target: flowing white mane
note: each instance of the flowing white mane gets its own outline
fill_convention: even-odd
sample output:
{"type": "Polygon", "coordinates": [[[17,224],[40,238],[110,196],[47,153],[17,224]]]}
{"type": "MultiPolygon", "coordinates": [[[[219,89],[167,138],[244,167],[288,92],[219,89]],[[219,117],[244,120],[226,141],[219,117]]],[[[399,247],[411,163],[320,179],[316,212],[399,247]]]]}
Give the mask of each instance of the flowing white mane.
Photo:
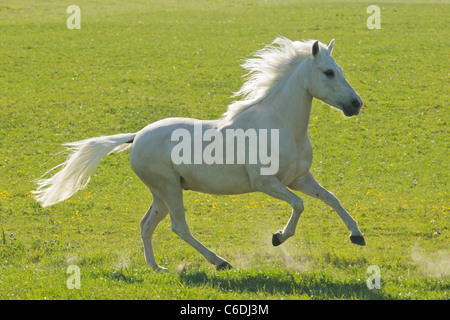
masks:
{"type": "Polygon", "coordinates": [[[246,81],[240,90],[232,96],[242,96],[242,99],[234,102],[230,105],[224,115],[224,120],[231,120],[238,114],[247,109],[268,96],[271,91],[279,82],[287,72],[295,65],[311,55],[311,50],[314,40],[304,42],[298,41],[292,41],[284,37],[276,38],[272,44],[267,46],[254,54],[254,58],[247,59],[241,67],[249,71],[246,75],[246,81]]]}

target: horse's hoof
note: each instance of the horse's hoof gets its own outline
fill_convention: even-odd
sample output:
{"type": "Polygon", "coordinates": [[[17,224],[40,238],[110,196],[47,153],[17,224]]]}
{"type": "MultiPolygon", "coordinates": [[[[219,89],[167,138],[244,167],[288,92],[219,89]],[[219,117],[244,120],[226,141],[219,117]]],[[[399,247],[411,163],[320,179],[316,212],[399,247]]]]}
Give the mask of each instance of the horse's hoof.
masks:
{"type": "Polygon", "coordinates": [[[156,271],[160,271],[165,272],[163,271],[168,271],[168,269],[160,266],[155,266],[151,268],[156,271]]]}
{"type": "Polygon", "coordinates": [[[217,270],[227,270],[232,269],[232,267],[228,262],[224,261],[224,262],[217,266],[216,267],[217,270]]]}
{"type": "Polygon", "coordinates": [[[274,233],[272,238],[272,242],[273,246],[277,246],[281,245],[282,242],[279,240],[278,235],[281,232],[276,232],[278,233],[274,233]]]}
{"type": "Polygon", "coordinates": [[[357,236],[350,236],[350,239],[352,243],[357,245],[364,246],[366,245],[364,244],[366,244],[363,236],[359,236],[359,235],[357,236]]]}

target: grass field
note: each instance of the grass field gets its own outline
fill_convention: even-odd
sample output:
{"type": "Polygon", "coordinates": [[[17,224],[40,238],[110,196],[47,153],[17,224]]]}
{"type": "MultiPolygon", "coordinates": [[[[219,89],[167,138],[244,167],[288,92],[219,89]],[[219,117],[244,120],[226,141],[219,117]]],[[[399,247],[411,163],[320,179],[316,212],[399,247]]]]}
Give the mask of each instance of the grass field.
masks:
{"type": "Polygon", "coordinates": [[[69,30],[66,25],[68,3],[57,1],[22,1],[0,1],[0,299],[448,299],[450,294],[449,199],[449,19],[450,3],[442,1],[377,1],[381,11],[381,29],[368,30],[366,9],[373,2],[357,1],[127,1],[74,1],[81,8],[81,30],[69,30]],[[347,118],[319,101],[314,101],[309,130],[314,151],[313,174],[321,184],[337,195],[343,205],[358,222],[368,244],[364,248],[352,245],[342,221],[330,208],[315,199],[304,197],[305,207],[295,236],[278,248],[271,245],[272,233],[283,227],[291,214],[289,205],[259,193],[236,196],[215,196],[193,192],[185,192],[187,219],[194,236],[235,266],[231,271],[218,271],[171,231],[168,217],[157,227],[153,241],[158,262],[170,270],[158,273],[146,267],[138,224],[151,202],[151,194],[130,169],[127,153],[105,157],[86,188],[64,203],[43,209],[33,200],[34,180],[65,159],[61,143],[97,136],[137,131],[152,121],[176,115],[210,120],[220,117],[242,84],[240,62],[281,35],[293,39],[318,39],[325,43],[336,38],[333,55],[367,106],[358,117],[347,118]],[[380,267],[381,288],[369,290],[366,284],[369,265],[380,267]],[[79,266],[81,289],[69,289],[66,285],[69,265],[79,266]]]}

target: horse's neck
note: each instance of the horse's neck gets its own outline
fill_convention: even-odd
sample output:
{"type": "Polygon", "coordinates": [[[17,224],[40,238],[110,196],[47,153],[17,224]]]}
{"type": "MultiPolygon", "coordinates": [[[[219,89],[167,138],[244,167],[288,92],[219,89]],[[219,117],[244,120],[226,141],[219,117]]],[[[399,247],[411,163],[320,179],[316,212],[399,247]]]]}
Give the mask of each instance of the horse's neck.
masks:
{"type": "Polygon", "coordinates": [[[303,140],[303,138],[307,136],[308,125],[310,117],[312,102],[312,97],[304,86],[304,80],[308,72],[308,68],[306,64],[303,64],[296,67],[297,70],[293,70],[287,77],[274,94],[274,96],[271,100],[272,106],[268,108],[278,123],[279,126],[285,129],[292,130],[292,135],[297,140],[303,140]]]}
{"type": "Polygon", "coordinates": [[[221,122],[222,128],[226,127],[247,128],[270,128],[283,129],[286,139],[292,138],[298,143],[302,143],[307,136],[308,125],[310,116],[312,101],[312,97],[304,87],[305,77],[308,76],[308,64],[302,63],[288,73],[274,89],[263,99],[251,108],[246,109],[235,117],[232,122],[221,122]]]}

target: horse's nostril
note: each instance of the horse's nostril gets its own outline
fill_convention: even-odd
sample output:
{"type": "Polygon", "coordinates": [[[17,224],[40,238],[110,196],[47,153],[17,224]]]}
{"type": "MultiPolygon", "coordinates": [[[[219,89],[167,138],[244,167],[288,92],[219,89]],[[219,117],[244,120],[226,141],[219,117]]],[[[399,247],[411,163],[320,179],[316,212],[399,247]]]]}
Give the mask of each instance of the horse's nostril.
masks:
{"type": "Polygon", "coordinates": [[[362,105],[361,104],[359,100],[355,99],[352,101],[352,104],[353,108],[357,109],[358,108],[362,105]]]}

